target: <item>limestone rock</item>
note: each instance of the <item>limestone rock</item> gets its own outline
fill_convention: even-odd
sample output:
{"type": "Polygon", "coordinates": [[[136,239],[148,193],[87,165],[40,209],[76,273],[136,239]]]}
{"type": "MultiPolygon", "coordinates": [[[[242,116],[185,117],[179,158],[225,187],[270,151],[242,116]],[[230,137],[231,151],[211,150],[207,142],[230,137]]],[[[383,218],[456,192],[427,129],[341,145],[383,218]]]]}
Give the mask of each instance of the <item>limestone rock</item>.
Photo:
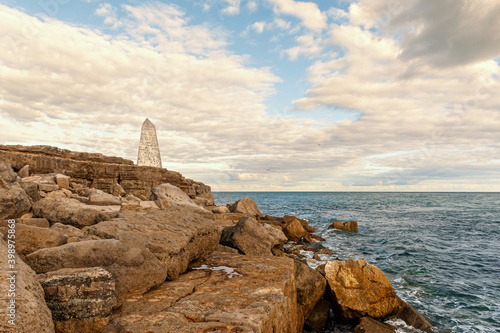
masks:
{"type": "Polygon", "coordinates": [[[115,205],[121,205],[121,201],[120,198],[110,194],[105,193],[101,193],[96,191],[90,194],[89,199],[87,203],[90,205],[106,206],[115,205]]]}
{"type": "Polygon", "coordinates": [[[216,206],[212,208],[212,212],[216,214],[221,214],[230,213],[229,209],[225,206],[216,206]]]}
{"type": "Polygon", "coordinates": [[[294,219],[288,223],[283,229],[284,234],[287,236],[288,240],[294,241],[298,241],[307,234],[307,232],[303,227],[301,223],[298,219],[294,219]]]}
{"type": "MultiPolygon", "coordinates": [[[[15,229],[16,231],[16,252],[22,256],[24,256],[40,249],[58,246],[65,244],[68,238],[55,231],[47,228],[33,226],[24,224],[16,223],[15,229]]],[[[0,232],[7,236],[8,226],[1,223],[0,232]]]]}
{"type": "Polygon", "coordinates": [[[58,186],[54,184],[47,184],[39,183],[38,186],[40,191],[48,192],[57,191],[59,190],[59,186],[58,186]]]}
{"type": "Polygon", "coordinates": [[[67,198],[69,199],[60,199],[56,200],[52,199],[43,199],[37,202],[33,206],[33,211],[35,216],[45,218],[52,223],[59,223],[72,225],[76,227],[82,227],[92,225],[102,221],[111,219],[117,216],[119,212],[107,210],[94,206],[88,206],[76,200],[67,198]]]}
{"type": "Polygon", "coordinates": [[[361,318],[353,333],[396,333],[396,329],[390,325],[377,321],[369,317],[365,317],[361,318]]]}
{"type": "Polygon", "coordinates": [[[8,189],[0,187],[0,220],[18,218],[27,213],[31,210],[32,200],[21,187],[18,183],[11,183],[8,189]]]}
{"type": "Polygon", "coordinates": [[[77,189],[76,190],[76,194],[80,195],[78,196],[86,197],[88,198],[91,194],[95,192],[96,191],[89,188],[79,188],[77,189]]]}
{"type": "Polygon", "coordinates": [[[333,309],[336,317],[345,322],[350,322],[366,316],[381,320],[386,318],[395,312],[400,307],[394,289],[381,270],[363,260],[354,261],[350,259],[345,261],[336,260],[328,262],[325,267],[326,277],[331,289],[331,294],[333,309]]]}
{"type": "Polygon", "coordinates": [[[220,230],[214,222],[200,215],[184,209],[172,209],[165,211],[157,210],[146,213],[122,212],[118,218],[91,226],[87,230],[89,234],[104,238],[115,238],[134,246],[145,246],[161,261],[168,267],[168,279],[174,279],[186,270],[190,262],[213,252],[220,239],[220,230]]]}
{"type": "Polygon", "coordinates": [[[102,267],[112,274],[116,282],[116,297],[120,299],[134,293],[143,293],[164,281],[167,275],[166,265],[161,262],[147,249],[143,247],[132,246],[124,242],[112,239],[94,240],[71,243],[56,247],[43,249],[26,256],[26,261],[35,272],[39,274],[66,268],[102,267]]]}
{"type": "Polygon", "coordinates": [[[297,293],[297,303],[301,306],[304,317],[307,318],[310,314],[316,304],[323,296],[325,294],[327,282],[325,278],[319,273],[305,264],[295,259],[295,273],[297,293]]]}
{"type": "Polygon", "coordinates": [[[0,177],[4,182],[9,183],[15,182],[17,178],[17,175],[12,168],[11,164],[6,162],[0,161],[0,177]]]}
{"type": "Polygon", "coordinates": [[[414,327],[420,330],[424,331],[429,329],[433,326],[429,322],[412,307],[398,297],[399,307],[399,311],[393,316],[403,320],[406,324],[414,327]]]}
{"type": "Polygon", "coordinates": [[[260,258],[229,254],[216,254],[195,265],[192,270],[173,281],[168,281],[146,294],[125,300],[122,307],[113,314],[110,323],[102,333],[123,332],[177,333],[200,332],[228,332],[297,333],[302,332],[302,319],[299,313],[296,297],[293,260],[285,257],[273,258],[260,258]]]}
{"type": "Polygon", "coordinates": [[[21,168],[18,172],[18,176],[21,178],[24,178],[29,177],[30,173],[30,169],[29,165],[25,165],[25,166],[21,168]]]}
{"type": "MultiPolygon", "coordinates": [[[[16,223],[16,225],[21,224],[38,227],[44,228],[48,228],[50,226],[49,221],[43,218],[18,218],[20,219],[15,219],[16,223]]],[[[5,227],[7,224],[7,220],[5,220],[0,222],[0,226],[1,226],[5,227]]]]}
{"type": "Polygon", "coordinates": [[[229,253],[237,254],[239,253],[238,250],[227,246],[221,245],[223,244],[218,244],[215,249],[214,252],[229,253]]]}
{"type": "Polygon", "coordinates": [[[178,187],[171,184],[161,184],[152,189],[152,194],[149,200],[166,200],[172,203],[183,205],[187,205],[196,206],[196,205],[190,197],[178,187]]]}
{"type": "Polygon", "coordinates": [[[345,231],[356,232],[358,232],[358,225],[356,221],[348,221],[343,223],[340,221],[335,221],[327,228],[330,229],[337,229],[345,231]]]}
{"type": "Polygon", "coordinates": [[[59,188],[66,189],[68,190],[70,187],[70,177],[67,176],[62,174],[58,174],[55,176],[56,182],[59,188]]]}
{"type": "Polygon", "coordinates": [[[127,194],[126,192],[120,184],[116,183],[112,185],[110,189],[110,193],[115,196],[119,197],[123,197],[127,194]]]}
{"type": "Polygon", "coordinates": [[[203,203],[203,206],[213,206],[214,204],[214,198],[212,194],[210,193],[203,193],[201,194],[197,194],[197,196],[193,199],[196,203],[197,200],[203,203]]]}
{"type": "Polygon", "coordinates": [[[283,252],[283,247],[284,243],[287,239],[285,235],[280,231],[267,224],[261,224],[251,217],[242,217],[235,226],[227,227],[223,229],[220,243],[227,246],[238,249],[243,254],[255,256],[273,256],[273,254],[283,252]]]}
{"type": "Polygon", "coordinates": [[[46,303],[52,312],[52,317],[56,327],[57,332],[64,333],[71,333],[75,332],[84,333],[100,332],[107,324],[114,307],[116,307],[117,303],[115,288],[115,281],[111,273],[99,267],[94,267],[90,268],[76,268],[63,269],[38,275],[37,278],[44,290],[46,303]]]}
{"type": "Polygon", "coordinates": [[[63,224],[59,223],[56,223],[51,226],[50,225],[50,229],[68,237],[85,237],[86,233],[80,229],[77,228],[70,225],[63,224]]]}
{"type": "Polygon", "coordinates": [[[0,238],[0,289],[3,293],[1,297],[2,301],[2,305],[0,308],[0,331],[5,332],[28,333],[54,333],[54,327],[50,311],[47,306],[44,299],[44,292],[31,268],[27,265],[18,257],[16,257],[15,294],[16,319],[14,327],[8,323],[10,311],[8,308],[8,302],[12,299],[7,295],[11,284],[9,279],[12,275],[8,264],[8,248],[6,242],[0,238]]]}
{"type": "Polygon", "coordinates": [[[38,184],[34,182],[29,182],[22,180],[24,181],[19,182],[19,183],[21,187],[31,198],[33,202],[37,202],[40,198],[38,186],[38,184]]]}
{"type": "Polygon", "coordinates": [[[53,191],[46,194],[45,198],[59,199],[64,198],[69,198],[74,194],[69,191],[70,190],[63,189],[55,191],[53,191]]]}
{"type": "Polygon", "coordinates": [[[319,333],[321,331],[325,328],[328,320],[328,315],[331,308],[331,303],[321,298],[316,304],[313,309],[309,315],[305,320],[305,327],[319,333]]]}
{"type": "Polygon", "coordinates": [[[262,217],[262,214],[254,200],[250,198],[246,197],[237,201],[232,205],[229,208],[232,213],[240,213],[255,218],[262,217]]]}

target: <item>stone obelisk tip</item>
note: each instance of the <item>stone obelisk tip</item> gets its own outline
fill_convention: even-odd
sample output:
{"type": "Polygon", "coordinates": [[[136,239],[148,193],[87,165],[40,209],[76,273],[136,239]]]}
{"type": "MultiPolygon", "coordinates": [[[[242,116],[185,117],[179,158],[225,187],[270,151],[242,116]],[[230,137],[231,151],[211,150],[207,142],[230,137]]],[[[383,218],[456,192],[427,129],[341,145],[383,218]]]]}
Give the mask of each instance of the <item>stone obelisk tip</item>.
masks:
{"type": "Polygon", "coordinates": [[[138,166],[145,166],[162,167],[159,147],[157,139],[156,130],[154,125],[147,117],[142,126],[141,133],[138,156],[137,163],[138,166]]]}

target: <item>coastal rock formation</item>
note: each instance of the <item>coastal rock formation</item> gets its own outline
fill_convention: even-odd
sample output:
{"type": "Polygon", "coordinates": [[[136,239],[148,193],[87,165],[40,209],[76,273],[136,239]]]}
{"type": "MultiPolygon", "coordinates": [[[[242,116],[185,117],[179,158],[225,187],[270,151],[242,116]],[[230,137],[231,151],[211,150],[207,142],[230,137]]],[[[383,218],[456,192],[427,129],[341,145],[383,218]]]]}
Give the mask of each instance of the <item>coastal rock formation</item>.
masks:
{"type": "Polygon", "coordinates": [[[89,205],[108,206],[117,205],[121,205],[121,201],[120,198],[113,195],[102,192],[95,191],[90,194],[88,198],[87,204],[89,205]]]}
{"type": "Polygon", "coordinates": [[[316,304],[313,309],[309,315],[305,320],[305,327],[316,332],[319,332],[324,329],[328,321],[329,312],[331,308],[331,304],[328,300],[320,299],[316,304]]]}
{"type": "Polygon", "coordinates": [[[99,222],[111,219],[118,215],[118,210],[108,209],[106,207],[86,205],[77,200],[68,198],[52,199],[54,198],[47,198],[39,201],[34,204],[33,207],[34,216],[48,219],[52,223],[57,223],[68,224],[80,228],[98,223],[99,222]]]}
{"type": "Polygon", "coordinates": [[[44,290],[47,304],[52,313],[53,320],[58,333],[87,333],[100,332],[107,324],[114,307],[118,304],[115,294],[115,281],[111,273],[99,267],[93,267],[91,268],[63,269],[36,276],[44,290]]]}
{"type": "Polygon", "coordinates": [[[262,214],[254,200],[250,198],[246,197],[244,198],[239,200],[234,203],[235,204],[230,205],[229,210],[233,213],[238,213],[255,218],[258,218],[262,217],[262,214]]]}
{"type": "Polygon", "coordinates": [[[167,184],[162,184],[157,186],[152,190],[152,194],[150,198],[151,201],[158,200],[165,200],[169,202],[178,204],[183,205],[190,205],[194,206],[196,205],[190,197],[184,192],[179,188],[171,184],[165,183],[167,184]]]}
{"type": "MultiPolygon", "coordinates": [[[[47,228],[28,225],[20,223],[16,223],[16,251],[19,255],[24,256],[40,249],[59,246],[66,243],[68,237],[62,235],[58,232],[47,228]]],[[[7,236],[7,223],[3,222],[0,222],[0,232],[7,236]]]]}
{"type": "Polygon", "coordinates": [[[288,222],[284,228],[283,229],[284,234],[287,236],[288,240],[294,241],[298,241],[303,237],[307,235],[308,233],[304,228],[301,223],[298,219],[293,219],[292,221],[288,222]]]}
{"type": "Polygon", "coordinates": [[[331,296],[333,304],[333,309],[336,317],[345,322],[351,322],[365,316],[380,320],[386,318],[397,311],[399,305],[395,291],[391,284],[381,270],[363,260],[354,261],[351,259],[344,261],[337,260],[328,262],[325,268],[326,278],[331,289],[331,296]]]}
{"type": "Polygon", "coordinates": [[[330,229],[337,229],[345,231],[356,232],[358,232],[358,225],[356,221],[351,221],[343,222],[339,221],[335,221],[327,228],[330,229]]]}
{"type": "Polygon", "coordinates": [[[326,291],[327,281],[322,275],[307,265],[295,259],[295,271],[297,295],[297,302],[301,307],[303,315],[306,319],[310,315],[317,302],[322,298],[326,291]]]}
{"type": "Polygon", "coordinates": [[[32,269],[16,256],[15,269],[17,272],[14,279],[8,264],[8,250],[7,243],[2,239],[0,239],[0,285],[2,305],[0,308],[0,332],[32,333],[36,332],[45,333],[54,333],[54,325],[51,317],[51,313],[44,300],[44,292],[37,279],[35,274],[32,269]],[[10,305],[11,299],[15,299],[15,327],[7,321],[12,319],[10,305]],[[12,283],[15,284],[15,297],[10,298],[8,295],[12,283]]]}
{"type": "Polygon", "coordinates": [[[212,208],[212,212],[215,214],[225,214],[230,213],[229,209],[225,206],[216,206],[212,208]]]}
{"type": "Polygon", "coordinates": [[[124,301],[123,306],[112,315],[112,320],[102,333],[127,332],[175,333],[202,332],[232,332],[295,333],[302,332],[302,319],[299,312],[296,296],[293,260],[285,257],[267,258],[260,258],[231,254],[217,254],[209,257],[204,261],[193,266],[191,270],[174,281],[168,281],[146,294],[128,298],[124,301]]]}
{"type": "Polygon", "coordinates": [[[242,217],[235,226],[227,227],[222,230],[222,234],[220,242],[222,244],[237,249],[242,253],[248,255],[266,257],[283,254],[283,249],[284,243],[287,239],[283,232],[274,228],[267,224],[262,224],[250,217],[242,217]]]}
{"type": "Polygon", "coordinates": [[[91,226],[87,230],[88,234],[108,239],[115,238],[134,247],[146,247],[153,254],[168,268],[168,279],[174,279],[186,270],[190,262],[213,252],[220,240],[220,230],[214,222],[196,213],[180,208],[173,208],[166,211],[159,210],[146,213],[121,212],[118,218],[91,226]]]}
{"type": "Polygon", "coordinates": [[[111,273],[116,281],[116,295],[119,300],[133,293],[143,293],[163,282],[167,275],[167,266],[161,262],[147,249],[143,247],[134,247],[124,242],[113,239],[105,240],[94,240],[70,243],[57,247],[42,249],[26,256],[26,262],[38,274],[54,271],[65,268],[77,268],[102,267],[111,273]]]}
{"type": "Polygon", "coordinates": [[[128,193],[138,196],[142,195],[148,198],[151,194],[151,190],[157,185],[169,183],[180,188],[192,198],[202,193],[210,193],[210,186],[183,177],[180,173],[161,168],[134,165],[132,161],[117,157],[109,157],[101,154],[76,152],[49,146],[36,146],[0,145],[0,160],[10,163],[14,170],[19,170],[28,164],[31,174],[63,174],[70,177],[71,182],[108,192],[113,184],[119,184],[128,193]]]}
{"type": "Polygon", "coordinates": [[[17,175],[13,170],[10,163],[0,161],[0,220],[7,219],[18,218],[30,211],[33,200],[28,195],[17,181],[17,175]]]}
{"type": "Polygon", "coordinates": [[[398,297],[397,297],[399,304],[399,308],[397,312],[393,317],[398,318],[403,320],[407,325],[412,326],[423,331],[430,329],[433,326],[429,322],[412,307],[398,297]]]}
{"type": "Polygon", "coordinates": [[[365,317],[361,318],[353,333],[396,333],[396,329],[390,325],[377,321],[369,317],[365,317]]]}

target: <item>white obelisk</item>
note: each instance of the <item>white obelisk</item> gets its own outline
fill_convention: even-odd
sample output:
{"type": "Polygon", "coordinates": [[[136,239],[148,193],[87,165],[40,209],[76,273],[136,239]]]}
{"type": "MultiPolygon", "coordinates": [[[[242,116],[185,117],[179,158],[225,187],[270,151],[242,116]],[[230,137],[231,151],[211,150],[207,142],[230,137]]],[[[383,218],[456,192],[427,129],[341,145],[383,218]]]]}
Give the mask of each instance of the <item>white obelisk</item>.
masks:
{"type": "Polygon", "coordinates": [[[151,121],[147,117],[142,126],[141,133],[138,156],[137,163],[138,166],[149,166],[162,168],[160,152],[155,127],[151,121]]]}

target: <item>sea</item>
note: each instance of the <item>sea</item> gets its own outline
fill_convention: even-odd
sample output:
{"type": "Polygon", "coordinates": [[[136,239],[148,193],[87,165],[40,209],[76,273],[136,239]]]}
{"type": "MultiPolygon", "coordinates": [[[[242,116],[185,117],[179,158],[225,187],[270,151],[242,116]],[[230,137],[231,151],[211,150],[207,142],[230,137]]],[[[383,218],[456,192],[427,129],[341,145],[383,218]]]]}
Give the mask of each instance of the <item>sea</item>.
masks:
{"type": "MultiPolygon", "coordinates": [[[[346,259],[362,259],[380,268],[391,282],[399,296],[412,306],[435,326],[434,332],[445,333],[500,332],[500,193],[466,193],[322,192],[214,192],[216,205],[224,205],[248,196],[255,200],[262,213],[275,216],[294,215],[307,220],[311,226],[318,228],[317,234],[325,238],[324,245],[335,252],[332,256],[322,255],[321,260],[346,259]],[[347,221],[354,220],[358,222],[359,232],[353,233],[327,229],[334,220],[347,221]]],[[[405,325],[401,322],[393,322],[398,328],[398,332],[420,332],[405,325]]],[[[311,266],[319,264],[310,259],[311,266]]]]}

